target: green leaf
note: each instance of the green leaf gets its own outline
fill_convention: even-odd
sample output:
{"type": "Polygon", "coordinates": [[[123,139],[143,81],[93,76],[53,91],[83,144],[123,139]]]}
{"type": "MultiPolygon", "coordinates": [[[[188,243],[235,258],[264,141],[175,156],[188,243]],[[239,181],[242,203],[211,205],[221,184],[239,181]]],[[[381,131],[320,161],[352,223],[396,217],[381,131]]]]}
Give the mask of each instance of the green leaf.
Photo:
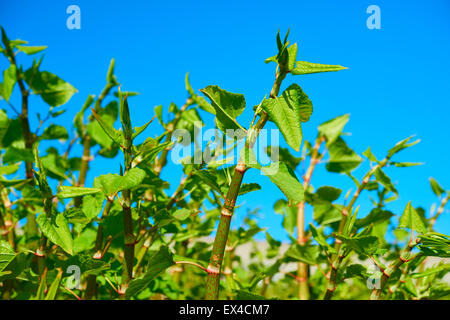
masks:
{"type": "Polygon", "coordinates": [[[46,46],[27,46],[17,45],[16,47],[18,50],[23,52],[28,55],[32,55],[40,52],[46,49],[48,47],[46,46]]]}
{"type": "Polygon", "coordinates": [[[350,172],[359,166],[362,160],[362,158],[351,149],[347,145],[343,139],[339,137],[329,147],[329,160],[326,165],[326,169],[331,172],[335,172],[340,173],[346,172],[346,173],[350,172]]]}
{"type": "Polygon", "coordinates": [[[314,204],[313,213],[313,217],[316,222],[321,225],[325,225],[333,223],[342,220],[342,213],[343,206],[339,205],[334,205],[329,202],[319,202],[314,204]]]}
{"type": "Polygon", "coordinates": [[[2,240],[0,240],[0,272],[2,272],[16,256],[16,254],[13,248],[9,242],[2,240]]]}
{"type": "Polygon", "coordinates": [[[318,188],[316,192],[317,195],[322,199],[332,202],[338,199],[342,191],[341,189],[336,188],[329,186],[323,186],[319,188],[318,188]]]}
{"type": "Polygon", "coordinates": [[[146,272],[144,276],[131,281],[126,291],[126,297],[131,297],[137,294],[144,289],[148,287],[153,280],[168,268],[174,264],[173,257],[172,253],[169,251],[168,247],[162,246],[156,253],[149,258],[149,263],[146,272]]]}
{"type": "Polygon", "coordinates": [[[319,246],[315,245],[300,245],[294,242],[289,248],[286,252],[285,255],[286,258],[291,258],[287,260],[293,259],[295,261],[299,261],[311,265],[315,265],[319,256],[320,252],[319,246]]]}
{"type": "Polygon", "coordinates": [[[182,221],[186,219],[191,215],[192,211],[188,209],[184,208],[183,208],[175,211],[172,215],[175,219],[182,221]]]}
{"type": "Polygon", "coordinates": [[[290,166],[293,170],[295,170],[301,161],[303,159],[300,157],[296,157],[291,154],[288,148],[278,147],[278,154],[277,154],[272,150],[272,146],[268,146],[266,149],[267,154],[268,154],[272,161],[277,162],[277,161],[281,161],[285,163],[290,166]]]}
{"type": "Polygon", "coordinates": [[[373,154],[369,146],[368,149],[361,154],[363,155],[371,161],[373,162],[377,162],[377,163],[379,162],[375,156],[373,154]]]}
{"type": "Polygon", "coordinates": [[[343,70],[348,68],[338,65],[330,65],[314,63],[303,61],[297,61],[297,63],[295,69],[291,70],[292,75],[300,75],[316,73],[327,72],[338,71],[343,70]]]}
{"type": "Polygon", "coordinates": [[[398,194],[398,192],[392,183],[389,177],[379,168],[379,167],[375,170],[374,175],[377,181],[381,184],[388,190],[395,193],[397,196],[398,194]]]}
{"type": "Polygon", "coordinates": [[[445,191],[441,186],[434,178],[430,177],[429,179],[431,188],[434,193],[439,197],[440,197],[445,191]]]}
{"type": "Polygon", "coordinates": [[[409,162],[391,162],[393,161],[389,162],[389,165],[392,165],[398,167],[409,167],[422,165],[425,163],[409,162]]]}
{"type": "Polygon", "coordinates": [[[245,109],[245,97],[241,94],[237,94],[229,92],[218,87],[219,86],[209,86],[205,88],[200,90],[203,93],[211,100],[211,104],[215,110],[216,118],[216,123],[219,128],[222,132],[226,133],[227,129],[231,129],[235,130],[240,129],[244,131],[246,130],[235,120],[245,109]]]}
{"type": "Polygon", "coordinates": [[[239,191],[239,196],[250,192],[261,190],[261,186],[259,184],[255,183],[243,183],[240,188],[239,191]]]}
{"type": "Polygon", "coordinates": [[[327,121],[320,125],[319,124],[318,130],[321,135],[325,136],[327,146],[328,146],[334,142],[342,133],[342,131],[349,119],[349,114],[345,114],[337,117],[333,119],[327,121]]]}
{"type": "Polygon", "coordinates": [[[284,217],[282,223],[283,228],[290,234],[293,234],[294,230],[294,229],[297,225],[297,206],[291,205],[289,206],[287,202],[283,199],[279,199],[274,205],[274,210],[275,212],[283,215],[284,217]]]}
{"type": "Polygon", "coordinates": [[[43,140],[58,140],[60,139],[67,140],[69,136],[65,127],[58,125],[52,124],[46,128],[40,138],[43,140]]]}
{"type": "Polygon", "coordinates": [[[186,73],[185,81],[186,89],[188,92],[191,98],[194,102],[196,104],[203,110],[212,114],[216,114],[216,112],[214,108],[202,97],[197,95],[190,84],[189,79],[189,73],[186,73]]]}
{"type": "Polygon", "coordinates": [[[194,175],[198,177],[209,186],[220,194],[223,195],[222,190],[221,190],[219,185],[218,184],[215,176],[210,172],[206,170],[197,170],[193,172],[193,176],[194,175]]]}
{"type": "Polygon", "coordinates": [[[107,73],[106,79],[107,83],[114,85],[118,85],[120,83],[118,83],[116,78],[114,74],[115,61],[114,57],[113,59],[111,59],[109,67],[107,73]]]}
{"type": "Polygon", "coordinates": [[[75,115],[73,122],[79,136],[82,137],[84,136],[84,121],[83,123],[84,115],[85,111],[91,106],[94,101],[94,95],[88,95],[88,96],[80,111],[75,115]]]}
{"type": "Polygon", "coordinates": [[[272,182],[280,189],[290,202],[298,202],[303,201],[304,197],[304,190],[302,184],[300,183],[292,169],[283,162],[275,162],[277,163],[272,163],[268,166],[261,168],[265,175],[269,177],[272,182]]]}
{"type": "Polygon", "coordinates": [[[137,166],[140,163],[148,163],[153,161],[160,152],[167,148],[169,148],[172,146],[173,142],[169,141],[161,144],[156,144],[156,142],[152,140],[148,140],[152,138],[148,138],[143,144],[139,146],[139,151],[135,158],[133,159],[132,166],[133,167],[137,166]]]}
{"type": "Polygon", "coordinates": [[[124,139],[122,134],[121,131],[115,129],[112,125],[105,121],[104,120],[100,115],[96,113],[94,109],[93,110],[91,107],[92,113],[105,133],[109,136],[109,138],[119,145],[123,145],[123,141],[124,139]]]}
{"type": "Polygon", "coordinates": [[[269,116],[270,120],[274,122],[280,130],[287,143],[298,152],[302,141],[301,122],[307,122],[309,119],[313,111],[312,103],[308,97],[297,84],[293,84],[284,91],[280,97],[267,99],[263,101],[262,106],[269,116]]]}
{"type": "Polygon", "coordinates": [[[28,149],[27,149],[18,148],[11,146],[6,149],[6,153],[4,154],[3,159],[4,163],[15,163],[21,161],[29,162],[33,162],[34,158],[33,157],[32,151],[28,149]]]}
{"type": "Polygon", "coordinates": [[[78,92],[72,85],[53,74],[49,72],[45,71],[41,72],[35,69],[30,68],[22,75],[27,83],[32,89],[34,93],[40,95],[43,100],[48,104],[55,107],[67,103],[70,99],[74,93],[78,92]]]}
{"type": "Polygon", "coordinates": [[[392,148],[388,151],[388,156],[386,157],[390,158],[395,154],[406,148],[410,147],[420,142],[420,140],[417,140],[413,142],[409,143],[408,144],[409,140],[414,136],[411,136],[399,142],[392,148]]]}
{"type": "Polygon", "coordinates": [[[309,226],[311,233],[313,237],[321,247],[325,248],[328,252],[333,253],[335,252],[334,248],[331,247],[330,244],[327,243],[325,238],[322,233],[321,233],[316,229],[312,223],[310,223],[309,226]]]}
{"type": "Polygon", "coordinates": [[[367,216],[361,219],[357,219],[355,222],[355,226],[358,228],[363,228],[370,225],[371,224],[375,224],[383,222],[390,219],[393,215],[393,213],[389,211],[380,209],[381,208],[373,208],[367,216]]]}
{"type": "Polygon", "coordinates": [[[68,186],[60,186],[59,191],[56,196],[61,199],[72,198],[87,195],[94,194],[102,191],[101,189],[97,188],[78,187],[68,186]]]}
{"type": "Polygon", "coordinates": [[[71,207],[63,212],[63,214],[69,223],[77,223],[86,224],[90,222],[92,220],[87,217],[82,209],[77,207],[71,207]]]}
{"type": "Polygon", "coordinates": [[[409,201],[400,219],[398,228],[405,228],[409,229],[414,230],[421,233],[426,233],[427,229],[424,222],[420,216],[411,204],[411,201],[409,201]]]}
{"type": "Polygon", "coordinates": [[[62,248],[66,252],[71,255],[73,254],[73,241],[68,222],[62,213],[60,213],[55,216],[57,217],[51,219],[47,218],[45,214],[40,214],[36,219],[37,222],[41,230],[46,237],[55,244],[62,248]]]}
{"type": "Polygon", "coordinates": [[[84,196],[82,205],[82,209],[85,216],[90,220],[98,216],[103,206],[103,203],[104,197],[103,193],[98,193],[93,196],[91,195],[84,196]]]}
{"type": "Polygon", "coordinates": [[[297,50],[298,50],[297,45],[297,43],[295,43],[289,47],[288,48],[288,70],[290,71],[294,69],[296,64],[297,50]]]}
{"type": "Polygon", "coordinates": [[[336,235],[336,237],[342,241],[346,245],[360,254],[371,256],[376,253],[381,244],[380,243],[378,237],[366,235],[353,237],[349,237],[341,235],[336,235]]]}
{"type": "Polygon", "coordinates": [[[49,288],[45,297],[45,300],[55,300],[62,278],[62,276],[63,272],[61,270],[57,275],[52,283],[49,288]]]}
{"type": "Polygon", "coordinates": [[[132,168],[122,176],[115,174],[110,174],[102,175],[94,179],[94,188],[101,188],[106,195],[111,196],[115,194],[120,191],[127,189],[131,189],[140,185],[146,176],[145,171],[139,168],[132,168]]]}
{"type": "Polygon", "coordinates": [[[15,65],[11,64],[3,73],[3,83],[0,83],[0,95],[7,101],[9,101],[9,99],[12,93],[14,87],[17,80],[16,75],[16,69],[15,65]]]}
{"type": "Polygon", "coordinates": [[[419,248],[422,254],[426,256],[435,256],[445,258],[450,258],[450,237],[447,235],[431,232],[428,233],[420,236],[420,242],[419,248]]]}
{"type": "Polygon", "coordinates": [[[9,175],[15,173],[19,168],[19,164],[13,164],[11,165],[4,165],[1,167],[0,168],[0,175],[9,175]]]}
{"type": "Polygon", "coordinates": [[[152,123],[153,119],[152,117],[152,119],[142,126],[138,127],[136,127],[134,128],[134,132],[132,136],[133,141],[139,134],[140,134],[152,123]]]}

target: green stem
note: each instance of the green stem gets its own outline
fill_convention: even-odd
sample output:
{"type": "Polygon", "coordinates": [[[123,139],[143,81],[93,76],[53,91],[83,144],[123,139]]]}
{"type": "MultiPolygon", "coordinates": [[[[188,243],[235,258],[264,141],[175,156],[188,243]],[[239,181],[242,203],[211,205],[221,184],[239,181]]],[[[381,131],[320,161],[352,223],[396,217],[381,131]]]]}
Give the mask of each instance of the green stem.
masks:
{"type": "MultiPolygon", "coordinates": [[[[309,269],[308,265],[302,262],[299,262],[297,268],[298,290],[298,298],[301,300],[309,300],[308,270],[309,269]]],[[[319,153],[319,149],[323,140],[322,138],[318,137],[314,146],[312,152],[310,163],[308,168],[304,177],[303,185],[303,189],[307,190],[310,184],[311,178],[315,167],[322,157],[319,153]]],[[[305,201],[300,201],[297,205],[297,244],[304,245],[306,241],[305,234],[305,201]]]]}
{"type": "Polygon", "coordinates": [[[337,274],[341,264],[344,258],[344,254],[340,251],[334,261],[332,261],[328,275],[329,280],[328,281],[326,291],[323,299],[325,300],[329,300],[332,298],[333,294],[336,289],[337,274]]]}
{"type": "MultiPolygon", "coordinates": [[[[245,162],[240,159],[235,169],[221,212],[218,229],[216,233],[208,267],[208,272],[206,288],[206,300],[217,300],[219,295],[220,274],[226,245],[229,232],[231,219],[234,211],[236,201],[244,175],[247,169],[245,162]]],[[[251,149],[258,136],[260,131],[268,120],[269,116],[264,111],[257,123],[249,131],[245,145],[246,149],[251,149]]],[[[271,99],[277,97],[279,92],[282,81],[286,77],[286,72],[281,72],[276,75],[275,81],[270,94],[271,99]]]]}
{"type": "MultiPolygon", "coordinates": [[[[136,238],[133,232],[133,226],[131,204],[131,191],[127,189],[122,190],[123,225],[124,229],[124,268],[122,276],[122,285],[121,292],[124,293],[129,283],[133,277],[134,251],[136,240],[136,238]]],[[[124,140],[124,144],[123,148],[125,168],[125,174],[132,168],[132,128],[127,100],[126,96],[120,109],[124,140]]]]}
{"type": "MultiPolygon", "coordinates": [[[[21,123],[25,146],[26,150],[32,150],[34,142],[34,137],[30,129],[29,119],[28,115],[29,109],[28,111],[29,106],[28,102],[29,92],[26,88],[16,61],[14,52],[10,46],[9,41],[5,44],[8,58],[11,64],[15,66],[16,70],[16,75],[18,86],[19,86],[22,98],[22,107],[21,112],[19,116],[21,123]]],[[[37,226],[35,214],[29,212],[27,215],[26,229],[29,236],[32,237],[37,236],[39,233],[37,226]]],[[[30,185],[34,187],[33,172],[33,165],[32,161],[25,161],[25,167],[26,179],[30,179],[30,185]]]]}
{"type": "MultiPolygon", "coordinates": [[[[86,132],[83,138],[83,154],[81,160],[79,175],[78,181],[77,182],[77,186],[82,187],[85,185],[86,176],[89,169],[90,153],[91,144],[91,140],[90,136],[86,132]]],[[[82,203],[82,197],[78,197],[74,199],[74,203],[75,207],[80,207],[82,203]]]]}
{"type": "MultiPolygon", "coordinates": [[[[94,249],[94,259],[101,259],[102,257],[103,242],[104,238],[103,229],[102,225],[99,222],[97,232],[94,249]]],[[[91,300],[96,294],[97,285],[96,281],[97,275],[89,275],[88,277],[86,290],[85,297],[86,300],[91,300]]],[[[102,220],[108,216],[113,203],[113,200],[108,199],[102,213],[101,218],[102,220]]]]}
{"type": "Polygon", "coordinates": [[[396,260],[384,270],[380,280],[379,286],[372,291],[370,298],[372,300],[381,300],[381,294],[386,285],[387,282],[394,272],[402,265],[406,262],[410,261],[418,257],[418,254],[412,257],[411,258],[411,253],[412,249],[416,246],[420,239],[416,239],[416,241],[412,241],[408,244],[406,248],[404,248],[400,254],[399,258],[396,260]]]}
{"type": "MultiPolygon", "coordinates": [[[[383,168],[388,162],[390,158],[388,156],[370,170],[366,174],[363,179],[348,205],[343,209],[342,213],[343,215],[339,225],[337,234],[342,234],[343,230],[348,218],[348,214],[352,212],[354,204],[359,197],[361,193],[369,182],[371,177],[375,174],[375,171],[379,168],[383,168]]],[[[327,288],[323,299],[330,299],[333,293],[335,288],[333,284],[331,283],[332,279],[331,275],[334,271],[333,270],[333,266],[339,267],[340,263],[337,263],[339,258],[339,254],[341,249],[341,241],[337,238],[335,242],[334,248],[337,253],[332,258],[330,268],[330,277],[327,284],[327,288]],[[332,290],[328,290],[331,288],[332,290]]]]}
{"type": "Polygon", "coordinates": [[[437,210],[435,215],[430,219],[430,230],[431,232],[433,228],[436,221],[439,217],[444,211],[444,209],[449,200],[450,196],[448,193],[444,198],[442,198],[441,202],[437,210]]]}

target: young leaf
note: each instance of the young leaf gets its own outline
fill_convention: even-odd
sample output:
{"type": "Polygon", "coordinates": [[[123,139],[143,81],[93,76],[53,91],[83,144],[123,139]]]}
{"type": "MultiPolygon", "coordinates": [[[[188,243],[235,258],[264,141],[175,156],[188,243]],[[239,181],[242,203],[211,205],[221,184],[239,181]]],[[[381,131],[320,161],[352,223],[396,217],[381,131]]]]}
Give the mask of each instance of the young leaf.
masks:
{"type": "Polygon", "coordinates": [[[16,75],[16,69],[15,65],[11,64],[3,73],[3,83],[0,83],[0,95],[7,101],[9,101],[9,99],[12,93],[14,87],[17,80],[16,75]]]}
{"type": "Polygon", "coordinates": [[[290,202],[303,201],[304,197],[304,190],[302,184],[298,180],[295,174],[289,166],[282,162],[277,162],[269,165],[270,166],[262,167],[261,169],[270,179],[285,195],[290,202]]]}
{"type": "Polygon", "coordinates": [[[194,102],[196,104],[202,109],[205,111],[215,115],[216,113],[215,109],[202,97],[196,94],[193,89],[189,81],[189,73],[186,73],[185,82],[186,89],[189,93],[190,97],[194,102]]]}
{"type": "Polygon", "coordinates": [[[316,194],[318,196],[322,199],[331,202],[337,200],[342,192],[342,190],[334,187],[328,186],[322,186],[317,189],[316,194]]]}
{"type": "Polygon", "coordinates": [[[132,168],[122,176],[115,174],[110,174],[102,175],[94,179],[94,188],[101,188],[106,196],[111,196],[115,195],[119,191],[127,189],[131,189],[141,184],[146,175],[145,171],[139,168],[132,168]]]}
{"type": "Polygon", "coordinates": [[[69,136],[65,127],[58,125],[52,124],[46,128],[40,138],[40,139],[45,140],[57,140],[61,139],[63,140],[67,140],[69,136]]]}
{"type": "Polygon", "coordinates": [[[102,191],[101,189],[97,188],[78,187],[68,186],[60,186],[59,191],[56,196],[61,199],[72,198],[87,195],[94,194],[102,191]]]}
{"type": "Polygon", "coordinates": [[[363,155],[371,161],[373,162],[377,162],[377,163],[379,162],[375,156],[373,154],[369,146],[368,149],[361,154],[363,155]]]}
{"type": "Polygon", "coordinates": [[[295,69],[291,70],[292,75],[300,75],[316,73],[327,72],[338,71],[343,70],[348,68],[338,65],[329,65],[314,63],[303,61],[298,61],[296,65],[295,69]]]}
{"type": "Polygon", "coordinates": [[[315,245],[316,246],[310,245],[300,245],[294,242],[285,253],[285,257],[289,260],[293,259],[295,261],[299,261],[311,265],[315,265],[320,253],[319,246],[315,245]]]}
{"type": "Polygon", "coordinates": [[[32,89],[34,93],[40,95],[43,100],[49,105],[55,107],[67,103],[70,99],[74,93],[79,92],[70,83],[66,82],[52,73],[45,71],[39,71],[35,69],[29,68],[23,75],[24,79],[27,83],[32,89]]]}
{"type": "Polygon", "coordinates": [[[361,254],[368,255],[366,256],[371,256],[377,252],[378,248],[380,248],[380,243],[378,237],[374,236],[365,235],[363,236],[349,237],[341,235],[335,235],[339,239],[350,248],[361,254]]]}
{"type": "Polygon", "coordinates": [[[70,230],[69,225],[67,220],[62,213],[58,213],[54,219],[50,218],[51,219],[47,218],[45,214],[40,214],[36,219],[37,222],[44,235],[52,242],[60,247],[66,252],[71,255],[73,254],[73,239],[70,230]]]}
{"type": "Polygon", "coordinates": [[[49,288],[46,297],[45,295],[45,300],[55,300],[62,278],[63,271],[61,270],[60,270],[52,283],[49,288]]]}
{"type": "Polygon", "coordinates": [[[349,119],[349,114],[345,114],[337,117],[333,119],[329,120],[324,123],[320,125],[319,124],[318,130],[321,135],[325,136],[327,146],[328,146],[334,142],[341,134],[344,127],[348,121],[349,119]]]}
{"type": "Polygon", "coordinates": [[[122,134],[121,131],[116,130],[114,127],[107,122],[103,120],[101,116],[97,114],[93,108],[91,108],[92,112],[92,113],[97,120],[99,124],[104,131],[109,137],[111,139],[116,143],[119,145],[123,145],[123,143],[124,139],[122,134]]]}
{"type": "Polygon", "coordinates": [[[222,132],[226,133],[226,129],[232,129],[236,130],[238,129],[245,130],[235,119],[242,113],[245,108],[245,97],[241,94],[235,94],[222,89],[215,85],[213,86],[209,86],[205,88],[200,90],[203,93],[211,100],[211,105],[214,107],[216,115],[216,121],[217,125],[222,132]]]}
{"type": "Polygon", "coordinates": [[[16,254],[13,248],[9,242],[2,240],[0,240],[0,272],[2,272],[16,256],[16,254]]]}
{"type": "Polygon", "coordinates": [[[434,178],[430,177],[429,179],[431,188],[434,193],[439,197],[446,191],[440,186],[440,185],[434,178]]]}
{"type": "Polygon", "coordinates": [[[420,216],[411,204],[411,201],[409,201],[400,219],[398,228],[405,228],[409,229],[414,230],[421,233],[426,233],[427,229],[421,217],[420,216]]]}
{"type": "Polygon", "coordinates": [[[420,142],[420,140],[417,140],[413,142],[409,143],[408,144],[409,140],[414,136],[411,136],[399,142],[392,148],[388,151],[388,156],[386,157],[390,158],[395,154],[406,148],[410,147],[420,142]]]}
{"type": "Polygon", "coordinates": [[[374,175],[377,181],[381,184],[388,190],[395,193],[397,196],[398,194],[398,192],[392,183],[389,177],[379,168],[377,168],[374,173],[374,175]]]}
{"type": "Polygon", "coordinates": [[[353,150],[349,148],[343,139],[339,137],[329,147],[329,161],[326,165],[326,169],[331,172],[343,173],[344,172],[350,172],[359,166],[362,160],[360,156],[353,151],[353,150]]]}
{"type": "Polygon", "coordinates": [[[46,46],[27,46],[17,45],[16,47],[18,50],[23,52],[28,55],[32,55],[40,52],[46,49],[48,47],[46,46]]]}
{"type": "Polygon", "coordinates": [[[299,150],[302,140],[301,122],[307,122],[309,119],[313,111],[312,103],[308,97],[297,84],[293,84],[284,91],[280,97],[268,99],[263,101],[262,106],[269,116],[270,120],[275,123],[282,133],[286,141],[291,147],[297,151],[299,150]]]}
{"type": "Polygon", "coordinates": [[[131,297],[135,295],[144,289],[147,288],[154,279],[168,268],[174,264],[173,257],[172,253],[169,251],[168,247],[162,246],[154,255],[149,258],[149,263],[146,272],[144,276],[131,281],[126,291],[126,297],[131,297]]]}

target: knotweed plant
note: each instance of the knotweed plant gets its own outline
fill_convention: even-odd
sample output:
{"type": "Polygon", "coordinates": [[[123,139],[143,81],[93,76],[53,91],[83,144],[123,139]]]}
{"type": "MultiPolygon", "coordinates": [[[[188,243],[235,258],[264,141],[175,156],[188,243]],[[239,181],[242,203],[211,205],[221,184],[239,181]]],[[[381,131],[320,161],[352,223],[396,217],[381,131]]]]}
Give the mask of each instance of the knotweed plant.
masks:
{"type": "Polygon", "coordinates": [[[420,142],[410,137],[387,149],[384,155],[374,155],[369,147],[360,156],[348,146],[344,128],[350,117],[344,112],[319,126],[311,142],[303,138],[302,129],[313,115],[313,103],[297,82],[303,75],[341,71],[346,67],[300,61],[296,45],[277,34],[275,55],[264,61],[275,70],[272,88],[261,88],[260,99],[249,104],[243,94],[233,93],[214,85],[194,91],[186,74],[186,99],[181,106],[171,103],[169,107],[157,106],[149,118],[132,124],[134,91],[124,91],[114,72],[115,61],[111,60],[102,92],[88,94],[84,104],[79,106],[71,126],[58,124],[58,119],[66,110],[61,106],[77,107],[69,101],[77,91],[74,86],[50,72],[44,71],[42,56],[26,67],[19,61],[26,55],[39,57],[46,46],[29,46],[25,40],[11,40],[3,29],[0,53],[8,64],[0,84],[1,105],[0,114],[0,291],[3,299],[311,299],[442,299],[450,297],[447,273],[450,267],[445,258],[450,257],[450,236],[434,232],[450,195],[436,180],[430,178],[431,187],[439,201],[429,212],[409,200],[403,212],[393,212],[389,205],[398,198],[397,188],[385,172],[386,166],[403,170],[421,163],[396,161],[396,154],[420,142]],[[248,180],[248,170],[259,172],[280,189],[284,197],[274,203],[272,213],[284,216],[282,224],[290,240],[284,244],[274,238],[270,229],[261,228],[258,208],[245,210],[239,207],[249,192],[264,195],[265,186],[248,180]],[[345,193],[336,186],[314,184],[314,175],[318,166],[325,166],[331,182],[336,174],[346,175],[355,187],[345,193]],[[289,148],[280,147],[278,142],[265,145],[260,141],[270,121],[289,148]],[[96,163],[109,160],[119,163],[114,172],[96,176],[96,163]],[[182,177],[166,180],[164,171],[175,166],[182,168],[182,177]],[[199,128],[213,128],[213,138],[204,145],[199,128]],[[32,94],[49,106],[39,111],[30,103],[32,94]],[[247,107],[254,115],[251,123],[243,123],[239,118],[247,107]],[[366,166],[368,171],[360,177],[354,174],[355,169],[366,166]],[[370,197],[372,206],[360,205],[361,197],[370,197]],[[233,216],[240,215],[241,225],[234,227],[233,216]],[[295,82],[286,88],[282,82],[289,77],[295,82]],[[311,212],[313,222],[305,226],[305,220],[311,212]],[[182,147],[189,153],[177,157],[182,147]]]}

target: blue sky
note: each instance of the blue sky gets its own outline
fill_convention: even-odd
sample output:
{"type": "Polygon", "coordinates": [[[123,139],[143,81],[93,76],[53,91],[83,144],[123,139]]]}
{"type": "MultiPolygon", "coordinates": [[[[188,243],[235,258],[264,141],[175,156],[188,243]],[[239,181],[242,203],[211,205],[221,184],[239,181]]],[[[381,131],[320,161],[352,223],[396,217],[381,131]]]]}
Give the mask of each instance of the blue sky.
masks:
{"type": "MultiPolygon", "coordinates": [[[[70,128],[72,118],[89,94],[99,94],[104,85],[106,72],[111,58],[116,58],[116,74],[123,90],[138,91],[141,95],[130,99],[132,121],[137,127],[153,117],[153,107],[162,103],[166,109],[172,101],[181,106],[186,98],[184,75],[189,71],[192,84],[196,90],[214,83],[229,91],[244,94],[249,107],[238,120],[247,127],[252,118],[251,106],[257,104],[269,92],[273,82],[274,65],[264,65],[264,59],[276,53],[275,35],[279,27],[283,34],[290,28],[290,41],[299,43],[298,59],[312,62],[343,65],[350,69],[335,73],[288,77],[282,87],[294,82],[299,83],[313,102],[314,112],[310,121],[303,126],[304,138],[314,140],[319,124],[338,115],[348,113],[352,116],[344,131],[351,133],[345,140],[359,154],[369,146],[379,159],[397,142],[413,134],[422,142],[399,154],[394,161],[425,162],[423,166],[407,168],[388,168],[384,171],[392,178],[400,194],[400,199],[388,207],[396,214],[401,214],[408,201],[427,210],[436,199],[429,186],[428,177],[435,177],[446,189],[450,189],[450,176],[447,161],[450,157],[448,122],[449,118],[449,102],[450,6],[447,0],[417,1],[335,1],[331,0],[311,1],[134,1],[130,2],[94,1],[37,1],[24,0],[1,3],[0,22],[10,37],[28,40],[31,45],[48,45],[41,70],[51,71],[75,86],[79,91],[64,107],[69,110],[56,121],[70,128]],[[81,30],[70,30],[66,28],[67,8],[72,3],[81,8],[81,30]],[[381,10],[381,30],[369,30],[366,25],[368,5],[377,4],[381,10]]],[[[280,240],[288,239],[281,226],[281,217],[272,211],[273,203],[284,195],[258,172],[249,171],[244,182],[258,181],[265,190],[249,194],[237,202],[243,206],[236,211],[235,224],[239,223],[246,208],[261,207],[261,224],[280,240]]],[[[327,172],[322,164],[313,175],[313,186],[336,185],[343,189],[343,194],[353,186],[349,178],[327,172]]],[[[88,186],[96,175],[117,171],[122,157],[111,160],[98,158],[88,177],[88,186]]],[[[163,175],[176,187],[182,174],[180,168],[170,163],[163,175]]],[[[447,212],[437,225],[438,231],[450,233],[450,216],[447,212]]],[[[31,97],[31,112],[45,111],[47,107],[38,97],[31,97]]],[[[370,207],[365,193],[360,201],[362,215],[367,214],[370,207]]],[[[364,163],[354,174],[360,178],[369,166],[364,163]]],[[[16,58],[27,67],[30,62],[30,58],[20,55],[16,58]]],[[[147,133],[154,136],[162,131],[156,124],[147,133]]],[[[1,59],[0,69],[7,67],[6,59],[1,59]]],[[[212,126],[212,118],[205,114],[205,121],[212,126]]],[[[311,211],[307,211],[307,222],[311,221],[311,211]]],[[[19,98],[16,87],[13,100],[19,98]]]]}

